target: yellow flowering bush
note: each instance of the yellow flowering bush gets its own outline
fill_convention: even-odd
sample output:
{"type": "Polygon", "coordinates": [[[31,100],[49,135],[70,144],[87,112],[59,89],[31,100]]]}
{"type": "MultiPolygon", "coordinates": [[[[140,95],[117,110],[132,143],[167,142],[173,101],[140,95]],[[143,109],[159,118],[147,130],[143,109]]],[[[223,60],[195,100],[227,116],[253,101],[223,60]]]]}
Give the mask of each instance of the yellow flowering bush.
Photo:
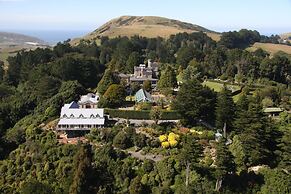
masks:
{"type": "Polygon", "coordinates": [[[163,148],[169,148],[170,147],[170,143],[166,141],[165,142],[161,142],[163,143],[161,144],[163,148]]]}
{"type": "Polygon", "coordinates": [[[170,141],[169,142],[170,146],[173,147],[177,146],[178,142],[177,140],[172,140],[170,141]]]}
{"type": "Polygon", "coordinates": [[[163,148],[166,148],[173,147],[177,146],[179,138],[179,135],[176,134],[172,132],[167,136],[166,134],[164,135],[159,136],[159,139],[163,148]]]}
{"type": "Polygon", "coordinates": [[[160,142],[164,142],[167,141],[167,135],[160,135],[159,138],[160,142]]]}

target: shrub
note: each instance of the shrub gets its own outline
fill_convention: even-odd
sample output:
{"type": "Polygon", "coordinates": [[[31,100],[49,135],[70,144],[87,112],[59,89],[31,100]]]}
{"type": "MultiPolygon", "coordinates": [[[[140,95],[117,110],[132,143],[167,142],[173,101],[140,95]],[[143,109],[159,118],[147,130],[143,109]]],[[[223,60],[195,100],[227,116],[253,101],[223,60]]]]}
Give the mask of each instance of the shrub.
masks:
{"type": "Polygon", "coordinates": [[[167,135],[160,135],[159,138],[160,142],[164,142],[167,141],[167,135]]]}
{"type": "Polygon", "coordinates": [[[177,140],[170,140],[169,143],[172,148],[177,146],[178,142],[177,140]]]}
{"type": "Polygon", "coordinates": [[[113,141],[113,145],[119,148],[124,149],[128,148],[132,146],[132,142],[131,141],[123,131],[121,131],[114,137],[113,141]]]}
{"type": "MultiPolygon", "coordinates": [[[[110,117],[116,118],[135,119],[139,119],[150,120],[150,111],[146,111],[144,110],[140,111],[132,110],[126,110],[112,109],[106,108],[105,111],[105,113],[110,115],[110,117]]],[[[177,120],[181,118],[177,111],[162,111],[161,120],[177,120]]]]}
{"type": "Polygon", "coordinates": [[[170,143],[166,141],[167,142],[162,142],[162,144],[161,144],[163,148],[169,148],[170,147],[170,143]]]}

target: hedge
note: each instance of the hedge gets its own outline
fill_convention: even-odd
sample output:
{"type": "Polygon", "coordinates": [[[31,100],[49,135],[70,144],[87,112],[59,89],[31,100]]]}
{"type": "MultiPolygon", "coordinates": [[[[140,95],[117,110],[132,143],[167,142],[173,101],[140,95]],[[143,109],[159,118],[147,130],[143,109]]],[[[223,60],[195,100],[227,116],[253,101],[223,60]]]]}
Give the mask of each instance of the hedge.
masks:
{"type": "MultiPolygon", "coordinates": [[[[139,111],[133,110],[125,110],[113,109],[105,108],[104,112],[106,113],[104,114],[109,114],[111,118],[118,118],[131,119],[150,120],[150,111],[148,110],[143,110],[139,111]]],[[[176,120],[181,119],[181,116],[175,111],[163,111],[161,120],[176,120]]]]}

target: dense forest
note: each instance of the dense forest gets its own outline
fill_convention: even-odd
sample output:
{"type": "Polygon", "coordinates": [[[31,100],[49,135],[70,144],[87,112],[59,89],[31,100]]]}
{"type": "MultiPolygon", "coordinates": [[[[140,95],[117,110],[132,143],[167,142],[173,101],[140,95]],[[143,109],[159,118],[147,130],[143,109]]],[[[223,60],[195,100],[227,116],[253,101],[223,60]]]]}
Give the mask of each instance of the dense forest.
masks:
{"type": "MultiPolygon", "coordinates": [[[[244,29],[237,32],[229,32],[223,33],[220,41],[216,42],[201,32],[189,34],[185,33],[173,35],[169,38],[120,37],[111,39],[104,37],[92,42],[82,40],[78,46],[71,46],[69,40],[58,44],[51,49],[38,49],[31,51],[20,51],[16,56],[8,58],[9,66],[5,71],[1,62],[0,76],[0,193],[37,193],[41,194],[50,193],[195,193],[291,193],[291,155],[290,151],[291,135],[290,113],[291,105],[291,56],[281,52],[271,55],[260,48],[252,53],[244,49],[256,42],[276,42],[276,36],[262,36],[258,32],[244,29]],[[126,85],[119,80],[118,73],[133,73],[133,68],[150,59],[157,61],[160,67],[158,89],[169,98],[171,109],[177,111],[181,117],[181,121],[176,125],[169,123],[158,124],[160,116],[158,109],[151,108],[151,118],[158,121],[152,125],[143,127],[151,136],[136,132],[135,127],[124,124],[93,130],[85,136],[88,142],[75,145],[58,143],[56,132],[46,129],[47,124],[58,118],[62,105],[78,99],[80,95],[98,91],[101,95],[100,106],[108,108],[118,108],[124,103],[126,95],[126,85]],[[242,90],[238,100],[234,102],[231,91],[225,86],[219,93],[202,84],[208,79],[217,79],[240,86],[242,90]],[[140,160],[130,155],[128,151],[132,146],[146,153],[154,153],[164,158],[158,161],[146,159],[140,160]],[[269,117],[263,112],[263,107],[280,107],[285,110],[276,120],[269,117]],[[227,126],[227,135],[216,142],[213,134],[227,126]],[[202,120],[216,127],[208,130],[200,124],[202,120]],[[249,170],[254,167],[262,167],[260,171],[249,170]],[[179,88],[177,94],[168,88],[179,88]],[[214,159],[209,153],[215,149],[214,159]],[[192,136],[188,130],[195,132],[192,136]]],[[[131,89],[136,92],[139,86],[132,85],[131,89]]],[[[148,83],[144,83],[145,90],[151,88],[148,83]]]]}

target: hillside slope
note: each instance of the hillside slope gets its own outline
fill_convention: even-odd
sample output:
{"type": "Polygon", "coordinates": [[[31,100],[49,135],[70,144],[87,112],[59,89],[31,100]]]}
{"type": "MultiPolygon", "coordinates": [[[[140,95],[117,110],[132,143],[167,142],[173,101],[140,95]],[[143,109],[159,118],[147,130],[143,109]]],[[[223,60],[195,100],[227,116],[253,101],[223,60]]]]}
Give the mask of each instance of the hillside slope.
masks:
{"type": "Polygon", "coordinates": [[[291,54],[291,46],[280,44],[264,43],[262,43],[256,42],[253,46],[248,48],[247,50],[251,51],[255,51],[256,49],[260,48],[268,52],[272,55],[280,51],[282,51],[288,54],[291,54]]]}
{"type": "Polygon", "coordinates": [[[291,37],[291,32],[287,33],[285,33],[280,35],[281,38],[284,39],[289,39],[287,38],[291,37]]]}
{"type": "Polygon", "coordinates": [[[136,35],[147,37],[151,38],[161,36],[159,37],[168,38],[170,35],[185,32],[189,33],[201,31],[207,33],[207,35],[215,40],[219,40],[220,34],[200,26],[189,23],[179,21],[162,17],[150,16],[124,16],[111,20],[100,27],[91,33],[90,33],[81,39],[90,40],[95,39],[99,37],[107,36],[111,38],[121,36],[125,36],[130,37],[136,35]]]}
{"type": "Polygon", "coordinates": [[[4,61],[5,67],[6,69],[8,65],[7,60],[8,56],[15,56],[18,51],[23,50],[28,50],[35,49],[39,47],[48,47],[44,41],[38,38],[25,35],[21,34],[6,32],[0,32],[0,61],[4,61]]]}
{"type": "Polygon", "coordinates": [[[7,46],[24,45],[42,45],[46,43],[42,40],[38,39],[38,38],[25,35],[21,34],[5,32],[0,32],[0,46],[7,46]]]}

